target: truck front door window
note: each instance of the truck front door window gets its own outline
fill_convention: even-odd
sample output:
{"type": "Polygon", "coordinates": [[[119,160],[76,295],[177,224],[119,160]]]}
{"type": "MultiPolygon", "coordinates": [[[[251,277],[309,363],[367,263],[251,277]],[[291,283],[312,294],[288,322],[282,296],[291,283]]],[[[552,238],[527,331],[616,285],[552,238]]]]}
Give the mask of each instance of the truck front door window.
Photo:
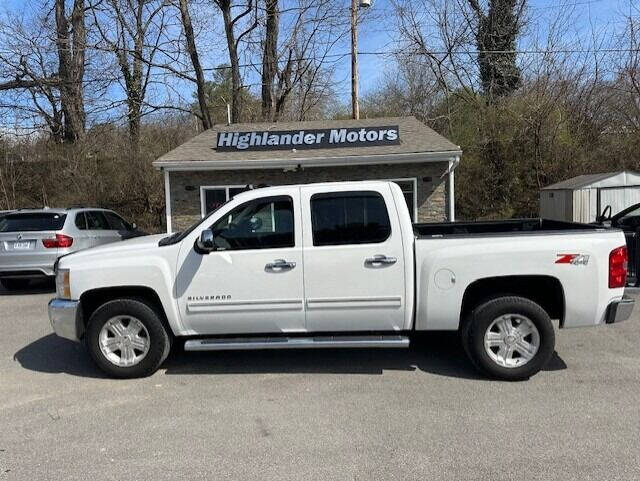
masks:
{"type": "Polygon", "coordinates": [[[389,218],[384,200],[380,194],[375,192],[342,192],[338,193],[314,194],[311,199],[311,212],[313,232],[313,246],[319,246],[374,243],[382,243],[389,237],[391,230],[389,218]]]}
{"type": "Polygon", "coordinates": [[[294,243],[293,200],[287,196],[278,196],[249,201],[235,208],[227,215],[217,221],[212,227],[216,247],[221,250],[263,249],[293,247],[294,243]]]}

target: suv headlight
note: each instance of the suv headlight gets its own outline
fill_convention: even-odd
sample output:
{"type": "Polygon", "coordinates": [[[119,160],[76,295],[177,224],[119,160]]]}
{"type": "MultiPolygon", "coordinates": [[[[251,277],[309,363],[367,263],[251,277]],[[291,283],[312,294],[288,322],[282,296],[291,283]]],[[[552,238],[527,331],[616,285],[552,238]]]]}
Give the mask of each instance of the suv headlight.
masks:
{"type": "Polygon", "coordinates": [[[70,284],[70,273],[69,269],[60,269],[58,268],[56,272],[56,294],[57,298],[62,299],[71,299],[70,284]]]}

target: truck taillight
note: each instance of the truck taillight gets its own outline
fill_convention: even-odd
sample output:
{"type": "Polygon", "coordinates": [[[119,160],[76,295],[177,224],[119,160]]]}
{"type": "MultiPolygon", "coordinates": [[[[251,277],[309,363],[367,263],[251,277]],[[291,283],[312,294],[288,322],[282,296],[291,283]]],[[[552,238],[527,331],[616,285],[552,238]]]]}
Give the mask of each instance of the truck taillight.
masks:
{"type": "Polygon", "coordinates": [[[627,276],[628,254],[626,246],[621,246],[611,251],[609,258],[609,288],[616,288],[625,287],[627,276]]]}
{"type": "Polygon", "coordinates": [[[43,244],[45,248],[66,248],[70,247],[73,243],[73,238],[69,236],[62,234],[56,234],[54,238],[46,239],[42,239],[43,244]]]}

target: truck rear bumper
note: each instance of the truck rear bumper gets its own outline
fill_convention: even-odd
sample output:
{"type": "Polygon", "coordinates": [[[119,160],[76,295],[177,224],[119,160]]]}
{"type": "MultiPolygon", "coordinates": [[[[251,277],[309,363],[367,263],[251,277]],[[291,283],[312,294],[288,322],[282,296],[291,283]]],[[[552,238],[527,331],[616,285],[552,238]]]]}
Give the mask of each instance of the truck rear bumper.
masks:
{"type": "Polygon", "coordinates": [[[84,333],[84,326],[81,311],[81,306],[80,301],[70,300],[65,300],[54,298],[48,303],[48,313],[51,325],[54,331],[58,336],[74,341],[79,341],[84,333]]]}
{"type": "Polygon", "coordinates": [[[609,324],[623,321],[629,319],[633,310],[634,304],[635,302],[633,298],[627,297],[623,297],[621,300],[610,303],[607,309],[606,316],[606,323],[609,324]]]}

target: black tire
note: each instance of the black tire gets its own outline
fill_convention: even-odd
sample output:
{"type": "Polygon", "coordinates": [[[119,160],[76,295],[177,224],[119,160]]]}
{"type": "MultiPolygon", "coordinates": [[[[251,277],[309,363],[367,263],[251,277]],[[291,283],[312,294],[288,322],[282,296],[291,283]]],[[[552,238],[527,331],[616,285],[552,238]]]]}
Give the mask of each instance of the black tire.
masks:
{"type": "Polygon", "coordinates": [[[10,291],[19,290],[23,290],[28,287],[30,283],[30,279],[0,279],[0,284],[7,290],[12,290],[10,291]]]}
{"type": "Polygon", "coordinates": [[[461,331],[462,343],[465,351],[474,366],[482,373],[492,378],[509,381],[517,381],[526,380],[541,370],[547,363],[553,354],[555,346],[555,332],[548,314],[540,305],[528,299],[515,296],[504,296],[485,301],[472,310],[464,321],[461,331]],[[538,350],[532,358],[522,366],[512,367],[501,366],[491,358],[485,349],[484,341],[485,333],[495,319],[506,314],[517,314],[528,318],[537,328],[540,338],[538,350]]]}
{"type": "Polygon", "coordinates": [[[155,372],[168,356],[171,346],[171,340],[169,334],[156,310],[141,300],[129,299],[117,299],[108,302],[99,307],[92,315],[88,323],[85,339],[88,349],[95,363],[110,376],[118,378],[136,378],[149,376],[155,372]],[[107,321],[118,315],[132,316],[140,321],[146,328],[148,332],[150,343],[149,349],[145,357],[133,366],[123,367],[114,364],[102,353],[99,343],[99,333],[107,321]]]}

